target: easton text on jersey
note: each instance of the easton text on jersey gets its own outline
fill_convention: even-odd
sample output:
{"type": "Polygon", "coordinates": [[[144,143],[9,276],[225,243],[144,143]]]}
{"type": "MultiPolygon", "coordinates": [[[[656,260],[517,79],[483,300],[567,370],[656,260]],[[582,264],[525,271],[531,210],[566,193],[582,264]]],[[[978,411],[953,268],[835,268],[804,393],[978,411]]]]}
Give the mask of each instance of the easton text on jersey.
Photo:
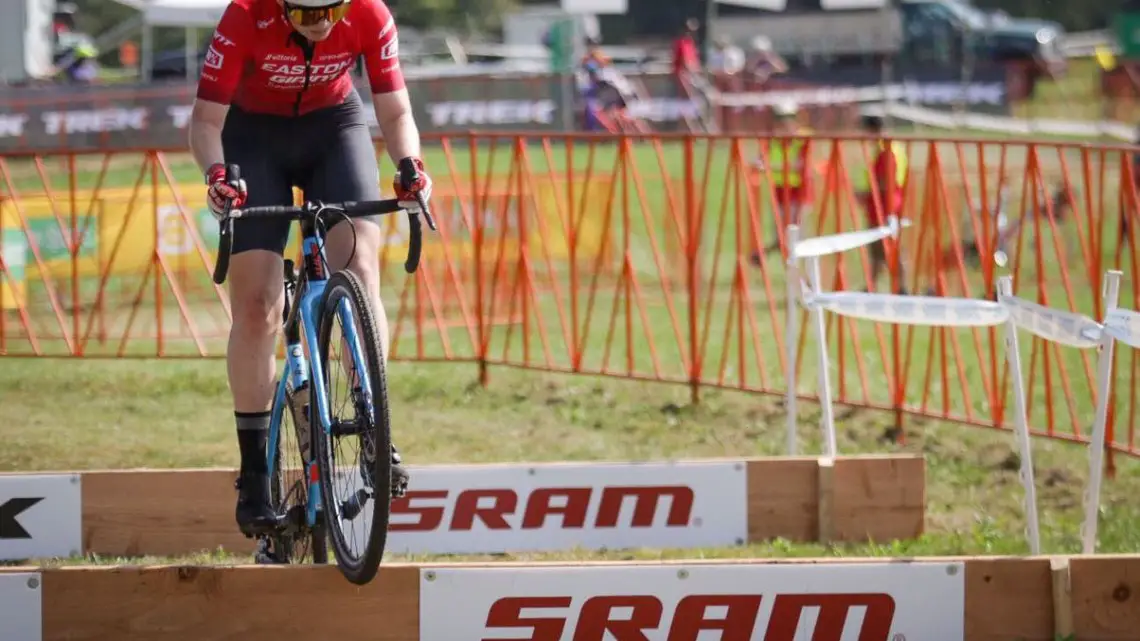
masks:
{"type": "MultiPolygon", "coordinates": [[[[274,74],[269,77],[268,81],[271,86],[282,87],[292,87],[303,85],[305,81],[305,64],[277,64],[268,62],[262,65],[262,70],[274,74]]],[[[337,63],[312,65],[309,74],[309,85],[323,84],[337,79],[344,70],[352,66],[353,60],[347,60],[337,63]]]]}

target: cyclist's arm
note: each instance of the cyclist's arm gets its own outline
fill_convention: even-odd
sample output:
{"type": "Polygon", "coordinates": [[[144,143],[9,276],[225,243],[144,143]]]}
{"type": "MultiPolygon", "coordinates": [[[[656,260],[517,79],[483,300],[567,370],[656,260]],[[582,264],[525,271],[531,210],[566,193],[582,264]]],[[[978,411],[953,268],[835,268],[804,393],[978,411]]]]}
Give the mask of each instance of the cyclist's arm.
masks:
{"type": "Polygon", "coordinates": [[[189,124],[189,143],[194,159],[204,174],[212,164],[224,162],[224,157],[221,139],[222,128],[230,106],[210,101],[199,99],[195,100],[189,124]]]}
{"type": "Polygon", "coordinates": [[[377,120],[384,138],[388,153],[394,163],[405,157],[419,157],[421,153],[419,131],[415,122],[409,96],[399,61],[399,47],[397,29],[391,13],[381,0],[374,0],[367,15],[369,25],[364,31],[365,44],[362,48],[377,120]],[[378,34],[377,38],[370,34],[378,34]]]}
{"type": "Polygon", "coordinates": [[[373,103],[379,125],[383,135],[388,153],[394,163],[398,163],[400,159],[408,157],[421,157],[420,137],[410,103],[409,95],[406,88],[392,92],[373,95],[373,103]]]}
{"type": "Polygon", "coordinates": [[[252,41],[254,33],[253,20],[246,8],[237,3],[230,3],[223,14],[206,54],[189,123],[189,144],[195,160],[204,173],[214,163],[224,162],[221,134],[230,103],[235,93],[240,80],[247,55],[247,48],[252,41]]]}

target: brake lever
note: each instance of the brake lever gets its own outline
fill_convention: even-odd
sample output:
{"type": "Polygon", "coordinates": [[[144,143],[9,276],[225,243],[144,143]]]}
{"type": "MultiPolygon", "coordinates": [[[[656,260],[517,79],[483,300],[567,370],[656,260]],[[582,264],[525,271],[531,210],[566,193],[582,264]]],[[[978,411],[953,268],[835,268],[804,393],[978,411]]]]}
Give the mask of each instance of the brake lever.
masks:
{"type": "Polygon", "coordinates": [[[428,226],[433,231],[437,231],[437,227],[428,207],[426,199],[421,192],[417,192],[415,197],[420,208],[420,213],[423,215],[428,226]]]}
{"type": "MultiPolygon", "coordinates": [[[[409,158],[404,158],[398,164],[398,169],[400,182],[405,191],[410,189],[410,186],[419,180],[419,172],[413,159],[409,158]]],[[[437,227],[428,207],[426,200],[422,192],[416,191],[415,197],[421,213],[426,221],[430,230],[437,231],[437,227]]],[[[415,215],[412,211],[408,211],[410,221],[415,215]]]]}
{"type": "MultiPolygon", "coordinates": [[[[233,219],[232,215],[234,200],[228,199],[224,208],[222,217],[219,221],[219,248],[213,276],[214,282],[219,285],[223,284],[227,277],[233,241],[233,219]]],[[[226,182],[236,187],[240,184],[240,170],[237,165],[231,164],[226,166],[226,182]]]]}

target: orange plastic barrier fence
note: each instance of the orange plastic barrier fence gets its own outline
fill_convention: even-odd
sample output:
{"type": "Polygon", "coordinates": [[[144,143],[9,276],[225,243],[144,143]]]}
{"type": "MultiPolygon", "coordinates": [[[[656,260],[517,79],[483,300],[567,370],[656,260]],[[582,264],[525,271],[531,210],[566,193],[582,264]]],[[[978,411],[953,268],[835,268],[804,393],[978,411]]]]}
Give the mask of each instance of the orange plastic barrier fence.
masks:
{"type": "MultiPolygon", "coordinates": [[[[771,169],[755,162],[769,140],[708,136],[530,136],[474,134],[437,139],[426,161],[435,178],[439,233],[428,237],[422,269],[413,279],[403,273],[406,220],[385,219],[387,246],[379,258],[394,359],[475,362],[484,384],[491,364],[669,382],[690,386],[694,399],[708,386],[782,395],[785,386],[783,257],[780,250],[754,251],[783,241],[771,169]]],[[[210,280],[217,229],[206,209],[199,173],[185,153],[149,151],[136,154],[0,157],[0,353],[11,356],[134,357],[222,357],[229,320],[227,294],[210,280]]],[[[1125,271],[1121,307],[1136,308],[1140,279],[1135,245],[1129,242],[1137,204],[1129,147],[1014,142],[899,139],[908,151],[909,173],[903,214],[914,223],[884,254],[903,263],[871,284],[872,253],[864,250],[824,262],[825,289],[886,289],[896,277],[912,293],[992,298],[1000,269],[992,258],[998,248],[1007,252],[1018,296],[1101,318],[1101,274],[1111,266],[1125,271]]],[[[1011,386],[997,331],[885,326],[832,317],[827,320],[838,402],[892,411],[900,428],[905,413],[998,428],[1007,424],[1011,386]]],[[[1024,336],[1031,424],[1043,436],[1085,442],[1096,396],[1091,355],[1024,336]]],[[[856,196],[877,147],[872,140],[820,137],[813,140],[813,203],[801,222],[808,236],[864,228],[871,222],[856,196]]],[[[1124,349],[1118,356],[1108,436],[1112,451],[1140,454],[1135,439],[1137,355],[1124,349]]],[[[814,397],[815,363],[800,337],[797,390],[814,397]]]]}

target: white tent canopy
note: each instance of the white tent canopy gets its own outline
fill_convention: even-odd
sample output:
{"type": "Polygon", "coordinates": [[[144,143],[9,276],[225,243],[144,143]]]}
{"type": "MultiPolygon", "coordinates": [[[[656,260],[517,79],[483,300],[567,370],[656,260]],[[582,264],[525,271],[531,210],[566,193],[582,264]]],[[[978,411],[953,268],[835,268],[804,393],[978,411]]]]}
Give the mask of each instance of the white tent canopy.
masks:
{"type": "Polygon", "coordinates": [[[153,44],[152,29],[157,27],[186,29],[186,66],[188,77],[192,77],[197,68],[198,50],[198,41],[196,32],[198,28],[211,29],[215,28],[226,8],[230,4],[230,0],[114,0],[117,2],[140,11],[143,19],[142,34],[142,78],[149,81],[152,68],[153,54],[153,44]]]}
{"type": "Polygon", "coordinates": [[[154,27],[190,27],[211,28],[215,27],[230,0],[115,0],[121,4],[134,8],[142,12],[145,24],[154,27]]]}

